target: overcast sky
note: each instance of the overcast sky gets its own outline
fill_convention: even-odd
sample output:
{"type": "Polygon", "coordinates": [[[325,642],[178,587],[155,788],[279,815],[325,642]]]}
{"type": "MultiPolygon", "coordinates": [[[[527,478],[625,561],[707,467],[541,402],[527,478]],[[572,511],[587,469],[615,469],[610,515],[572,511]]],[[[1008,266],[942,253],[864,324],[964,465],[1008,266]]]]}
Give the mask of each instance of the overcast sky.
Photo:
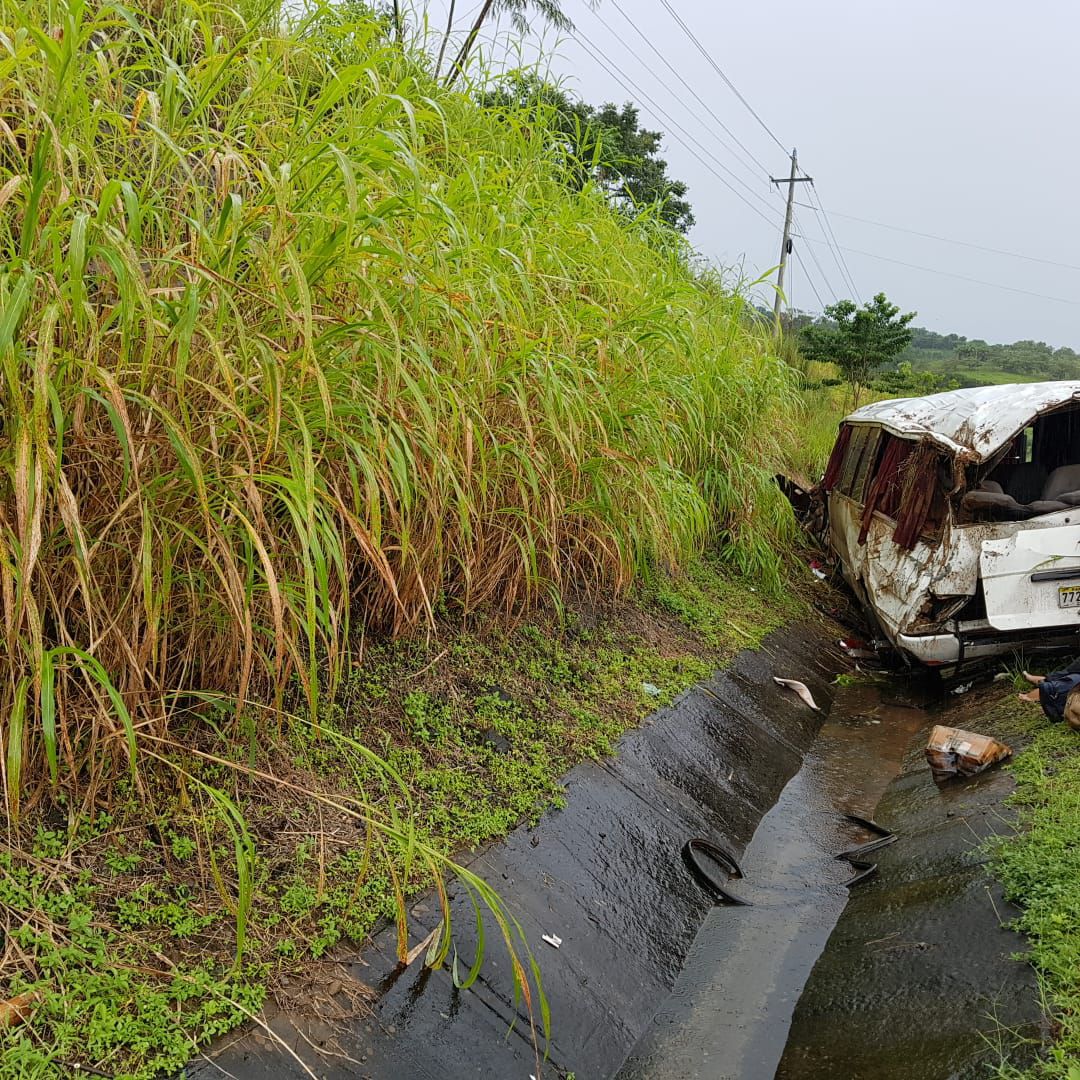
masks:
{"type": "MultiPolygon", "coordinates": [[[[904,0],[903,4],[856,0],[776,0],[769,5],[668,0],[720,67],[786,149],[797,147],[800,164],[813,179],[861,299],[883,290],[921,325],[998,342],[1029,338],[1080,348],[1080,251],[1074,250],[1080,219],[1076,54],[1080,28],[1080,6],[1073,0],[1035,0],[1020,8],[1011,0],[904,0]],[[848,219],[844,214],[1078,267],[1074,270],[917,237],[848,219]],[[1008,287],[1012,292],[890,262],[884,258],[1008,287]]],[[[737,146],[635,31],[634,23],[746,148],[773,176],[787,175],[785,152],[756,121],[657,0],[602,0],[594,13],[583,0],[562,0],[580,38],[545,34],[543,45],[551,70],[590,103],[635,101],[647,126],[664,131],[669,174],[686,182],[697,222],[690,239],[709,260],[757,275],[778,260],[783,205],[758,167],[737,146]],[[770,220],[763,220],[718,180],[719,173],[770,220]],[[736,173],[751,193],[724,173],[716,161],[736,173]],[[674,128],[674,120],[701,145],[674,128]],[[590,45],[611,70],[589,54],[590,45]]],[[[816,211],[799,207],[791,301],[797,308],[819,309],[811,281],[825,303],[853,294],[823,236],[816,211]]],[[[796,198],[807,203],[810,192],[802,184],[796,198]]],[[[458,0],[467,15],[476,5],[458,0]]]]}

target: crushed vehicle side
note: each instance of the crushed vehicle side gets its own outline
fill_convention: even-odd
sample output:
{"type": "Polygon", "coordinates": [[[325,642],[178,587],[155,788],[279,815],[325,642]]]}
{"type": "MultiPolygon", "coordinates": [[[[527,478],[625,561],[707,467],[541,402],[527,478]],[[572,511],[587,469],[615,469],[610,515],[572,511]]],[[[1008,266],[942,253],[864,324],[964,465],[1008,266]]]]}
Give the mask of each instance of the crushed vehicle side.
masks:
{"type": "Polygon", "coordinates": [[[819,491],[826,501],[829,541],[847,580],[884,635],[902,654],[928,665],[951,664],[1007,652],[1026,640],[1045,642],[1080,632],[1080,383],[1051,383],[956,392],[871,406],[845,418],[819,491]]]}

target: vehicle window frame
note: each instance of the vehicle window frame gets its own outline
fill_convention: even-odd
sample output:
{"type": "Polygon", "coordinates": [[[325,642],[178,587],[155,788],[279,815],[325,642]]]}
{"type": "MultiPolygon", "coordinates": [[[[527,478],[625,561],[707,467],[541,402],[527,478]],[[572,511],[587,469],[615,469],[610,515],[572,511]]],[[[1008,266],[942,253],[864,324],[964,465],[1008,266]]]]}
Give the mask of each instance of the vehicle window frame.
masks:
{"type": "Polygon", "coordinates": [[[871,466],[876,464],[881,441],[882,428],[878,425],[866,425],[854,426],[849,442],[835,490],[861,505],[864,503],[871,466]]]}

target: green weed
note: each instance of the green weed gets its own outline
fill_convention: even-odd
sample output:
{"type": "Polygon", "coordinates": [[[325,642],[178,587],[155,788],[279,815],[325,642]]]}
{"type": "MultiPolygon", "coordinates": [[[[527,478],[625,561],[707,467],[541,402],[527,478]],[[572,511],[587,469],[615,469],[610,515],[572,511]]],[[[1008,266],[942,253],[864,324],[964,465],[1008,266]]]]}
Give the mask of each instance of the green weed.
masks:
{"type": "Polygon", "coordinates": [[[1072,1080],[1080,1053],[1080,925],[1076,914],[1080,909],[1080,743],[1076,734],[1064,724],[1048,725],[1036,708],[1009,701],[1001,710],[1001,730],[1008,735],[1009,729],[1032,738],[1027,747],[1017,755],[1011,767],[1017,784],[1012,803],[1020,808],[1017,833],[994,847],[994,869],[1004,886],[1006,896],[1022,908],[1016,927],[1027,936],[1031,949],[1028,957],[1038,973],[1042,995],[1054,1023],[1054,1039],[1035,1065],[1022,1071],[1006,1063],[999,1074],[1012,1080],[1072,1080]]]}
{"type": "Polygon", "coordinates": [[[791,427],[795,383],[743,305],[718,276],[696,269],[683,242],[644,210],[636,221],[612,211],[601,191],[566,184],[544,107],[484,107],[435,83],[426,57],[387,40],[384,22],[321,4],[290,24],[271,3],[246,23],[243,10],[194,0],[126,6],[110,0],[0,0],[0,91],[7,132],[0,158],[0,388],[5,418],[0,447],[0,592],[6,648],[0,652],[0,713],[19,721],[6,733],[8,810],[15,815],[26,784],[78,787],[126,770],[138,789],[138,740],[170,732],[173,694],[213,691],[235,705],[202,721],[251,751],[257,740],[249,699],[277,702],[295,678],[315,721],[350,665],[351,627],[406,629],[446,611],[521,611],[575,591],[617,595],[654,565],[682,566],[709,541],[740,572],[778,583],[777,543],[792,532],[790,514],[772,483],[777,428],[791,427]]]}

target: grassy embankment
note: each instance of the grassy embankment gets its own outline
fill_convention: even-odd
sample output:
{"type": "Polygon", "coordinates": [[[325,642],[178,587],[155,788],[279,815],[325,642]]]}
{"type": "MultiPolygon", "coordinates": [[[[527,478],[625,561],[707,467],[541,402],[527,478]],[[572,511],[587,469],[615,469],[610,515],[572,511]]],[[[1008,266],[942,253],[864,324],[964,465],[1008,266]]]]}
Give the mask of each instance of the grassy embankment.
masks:
{"type": "MultiPolygon", "coordinates": [[[[805,361],[799,354],[795,345],[788,342],[786,350],[793,368],[797,371],[801,383],[797,437],[786,451],[785,457],[790,468],[807,482],[814,483],[821,478],[834,444],[840,421],[854,409],[854,394],[848,383],[834,383],[840,373],[836,365],[805,361]]],[[[865,393],[863,403],[874,398],[872,393],[865,393]]]]}
{"type": "Polygon", "coordinates": [[[1023,908],[1017,924],[1031,942],[1030,960],[1037,972],[1044,1001],[1053,1025],[1053,1042],[1034,1066],[1022,1071],[1006,1065],[1000,1074],[1008,1080],[1078,1080],[1080,1076],[1080,735],[1064,724],[1048,724],[1037,708],[1008,699],[999,709],[1003,731],[1011,727],[1030,740],[1011,766],[1017,785],[1012,801],[1019,809],[1018,832],[996,849],[995,870],[1004,885],[1007,897],[1023,908]]]}
{"type": "MultiPolygon", "coordinates": [[[[599,192],[569,187],[543,114],[487,110],[434,84],[423,58],[389,43],[375,21],[344,22],[331,6],[286,32],[275,10],[255,17],[196,0],[128,5],[61,0],[0,0],[0,752],[6,844],[0,855],[0,992],[23,1003],[24,1022],[0,1029],[0,1076],[68,1076],[77,1062],[113,1076],[155,1076],[257,1009],[280,969],[403,912],[405,895],[455,872],[521,961],[518,977],[539,1023],[544,1014],[527,948],[494,892],[448,860],[455,846],[499,835],[558,798],[557,776],[582,756],[606,753],[622,729],[775,622],[779,608],[757,598],[777,586],[789,518],[770,477],[797,428],[792,377],[719,281],[692,271],[683,243],[646,213],[633,222],[609,209],[599,192]]],[[[431,957],[442,962],[453,945],[447,925],[431,957]]],[[[461,957],[460,980],[474,976],[473,957],[461,957]]]]}

